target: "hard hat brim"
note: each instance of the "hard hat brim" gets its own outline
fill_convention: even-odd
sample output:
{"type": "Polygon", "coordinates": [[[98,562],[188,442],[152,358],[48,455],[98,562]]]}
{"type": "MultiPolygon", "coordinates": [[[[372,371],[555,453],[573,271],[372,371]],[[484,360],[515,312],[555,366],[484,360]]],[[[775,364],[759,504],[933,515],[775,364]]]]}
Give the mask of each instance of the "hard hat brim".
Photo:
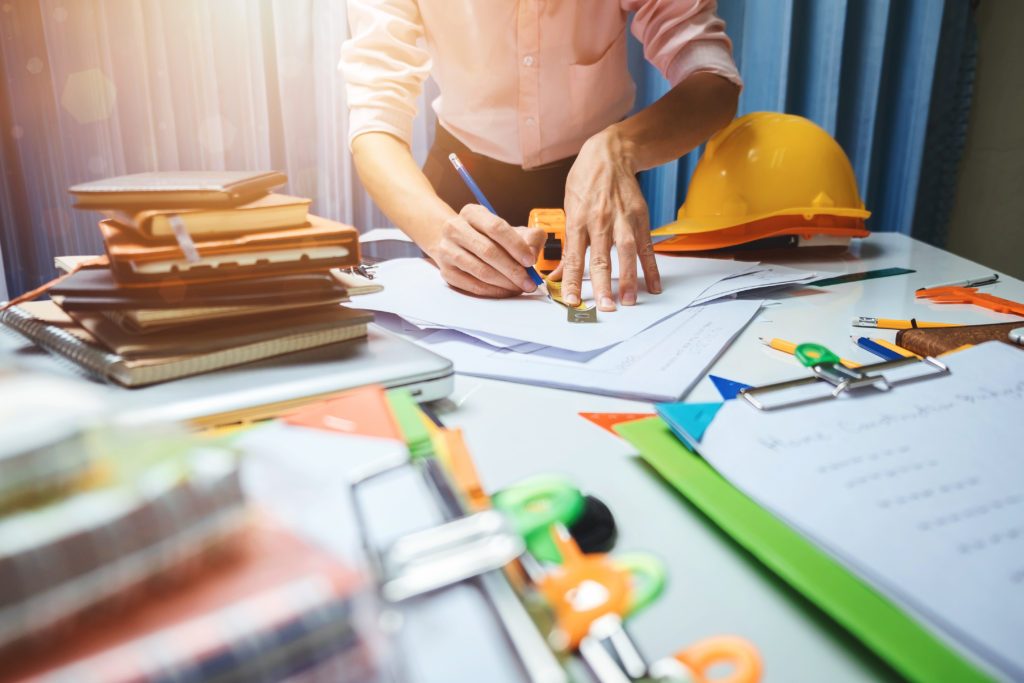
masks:
{"type": "Polygon", "coordinates": [[[789,235],[796,235],[808,238],[821,235],[844,237],[867,237],[870,233],[864,226],[862,218],[856,217],[842,217],[832,225],[814,225],[799,216],[790,216],[792,222],[785,217],[776,217],[756,222],[719,230],[708,230],[691,233],[679,233],[654,245],[655,252],[702,251],[732,247],[768,238],[789,235]]]}
{"type": "Polygon", "coordinates": [[[695,234],[726,229],[748,224],[766,219],[787,216],[792,216],[812,220],[814,216],[832,216],[837,217],[867,219],[872,213],[864,209],[830,207],[826,209],[821,207],[798,207],[752,216],[746,216],[741,218],[733,216],[709,216],[697,218],[686,217],[662,226],[651,232],[652,236],[688,234],[695,234]]]}

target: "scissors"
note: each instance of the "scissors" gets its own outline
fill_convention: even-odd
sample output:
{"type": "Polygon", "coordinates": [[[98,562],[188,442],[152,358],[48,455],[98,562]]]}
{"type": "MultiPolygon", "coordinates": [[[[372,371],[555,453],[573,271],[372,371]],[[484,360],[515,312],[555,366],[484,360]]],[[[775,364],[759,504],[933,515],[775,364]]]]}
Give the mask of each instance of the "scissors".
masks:
{"type": "Polygon", "coordinates": [[[691,645],[672,656],[655,662],[649,669],[648,678],[659,683],[757,683],[761,677],[763,666],[758,650],[747,640],[731,635],[721,635],[708,638],[691,645]],[[731,666],[731,671],[723,676],[715,676],[711,674],[712,669],[724,665],[731,666]]]}
{"type": "Polygon", "coordinates": [[[915,297],[929,299],[936,303],[964,303],[977,305],[1001,313],[1007,313],[1024,316],[1024,304],[1010,300],[993,296],[989,294],[977,293],[977,287],[936,287],[915,291],[915,297]]]}
{"type": "Polygon", "coordinates": [[[662,592],[665,582],[665,570],[662,562],[652,555],[637,553],[612,557],[603,553],[584,554],[562,524],[555,524],[550,527],[551,538],[562,559],[562,564],[554,566],[536,579],[537,588],[555,612],[554,645],[561,650],[578,650],[581,641],[587,636],[594,621],[606,615],[615,615],[621,619],[639,611],[653,602],[662,592]]]}
{"type": "Polygon", "coordinates": [[[492,495],[492,505],[503,512],[511,519],[513,527],[523,536],[529,552],[538,560],[555,563],[562,563],[562,556],[550,533],[551,525],[560,524],[569,527],[578,520],[584,511],[585,501],[583,494],[566,478],[551,474],[533,476],[492,495]]]}
{"type": "Polygon", "coordinates": [[[700,641],[649,667],[624,627],[623,620],[652,603],[664,589],[665,571],[661,562],[651,555],[635,554],[612,557],[602,554],[583,554],[564,528],[556,524],[552,529],[552,538],[562,555],[564,562],[538,581],[538,588],[556,611],[556,633],[563,641],[552,643],[560,649],[578,649],[585,662],[601,683],[625,683],[642,680],[664,683],[758,683],[762,668],[758,650],[750,642],[734,636],[718,636],[700,641]],[[711,676],[712,671],[723,664],[732,666],[728,676],[711,676]]]}
{"type": "Polygon", "coordinates": [[[537,560],[553,563],[562,563],[561,554],[552,539],[550,528],[552,524],[559,523],[567,527],[581,549],[588,553],[610,550],[618,532],[612,513],[603,502],[591,495],[584,495],[570,480],[558,475],[547,474],[531,477],[494,494],[491,504],[511,518],[514,527],[523,536],[529,551],[537,560]]]}

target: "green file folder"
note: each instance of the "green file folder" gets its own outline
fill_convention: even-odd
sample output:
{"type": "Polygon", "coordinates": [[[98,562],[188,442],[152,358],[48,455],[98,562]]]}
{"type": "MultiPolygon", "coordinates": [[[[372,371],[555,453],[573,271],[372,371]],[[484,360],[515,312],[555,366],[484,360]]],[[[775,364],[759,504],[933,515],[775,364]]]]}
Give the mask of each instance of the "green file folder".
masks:
{"type": "Polygon", "coordinates": [[[812,601],[909,680],[922,682],[955,681],[963,683],[993,680],[949,648],[930,632],[795,531],[730,484],[702,458],[682,444],[659,417],[617,424],[614,429],[636,447],[642,456],[670,483],[761,562],[812,601]]]}

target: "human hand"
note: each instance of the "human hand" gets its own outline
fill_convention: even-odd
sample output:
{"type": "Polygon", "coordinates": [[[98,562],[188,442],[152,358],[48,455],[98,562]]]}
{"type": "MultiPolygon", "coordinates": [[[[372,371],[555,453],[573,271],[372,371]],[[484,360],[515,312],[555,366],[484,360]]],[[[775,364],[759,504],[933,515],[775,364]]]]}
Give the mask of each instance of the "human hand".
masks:
{"type": "Polygon", "coordinates": [[[562,280],[562,296],[569,305],[578,305],[588,244],[590,248],[590,274],[598,309],[604,311],[616,310],[611,284],[611,248],[613,244],[617,247],[619,263],[619,300],[624,305],[634,305],[637,298],[637,277],[636,260],[639,255],[648,291],[653,294],[661,293],[661,283],[650,236],[648,210],[635,176],[635,169],[629,147],[610,127],[591,137],[583,146],[567,177],[565,199],[566,223],[562,262],[550,277],[562,280]]]}
{"type": "Polygon", "coordinates": [[[494,298],[509,297],[536,290],[536,286],[526,273],[525,268],[535,263],[546,238],[544,231],[539,228],[514,227],[479,204],[468,204],[456,215],[446,220],[440,232],[440,238],[429,253],[438,266],[444,280],[451,286],[475,295],[494,298]]]}

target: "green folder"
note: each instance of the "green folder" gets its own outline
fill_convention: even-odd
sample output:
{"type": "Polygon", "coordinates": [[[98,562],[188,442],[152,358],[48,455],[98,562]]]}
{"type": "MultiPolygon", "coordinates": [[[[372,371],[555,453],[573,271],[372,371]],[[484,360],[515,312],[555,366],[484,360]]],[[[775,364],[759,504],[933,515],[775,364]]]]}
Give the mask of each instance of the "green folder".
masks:
{"type": "Polygon", "coordinates": [[[655,417],[616,425],[613,429],[636,447],[642,456],[669,482],[761,562],[808,598],[909,680],[925,682],[942,681],[972,682],[993,680],[949,648],[930,632],[799,534],[733,486],[702,458],[682,444],[660,418],[655,417]]]}

